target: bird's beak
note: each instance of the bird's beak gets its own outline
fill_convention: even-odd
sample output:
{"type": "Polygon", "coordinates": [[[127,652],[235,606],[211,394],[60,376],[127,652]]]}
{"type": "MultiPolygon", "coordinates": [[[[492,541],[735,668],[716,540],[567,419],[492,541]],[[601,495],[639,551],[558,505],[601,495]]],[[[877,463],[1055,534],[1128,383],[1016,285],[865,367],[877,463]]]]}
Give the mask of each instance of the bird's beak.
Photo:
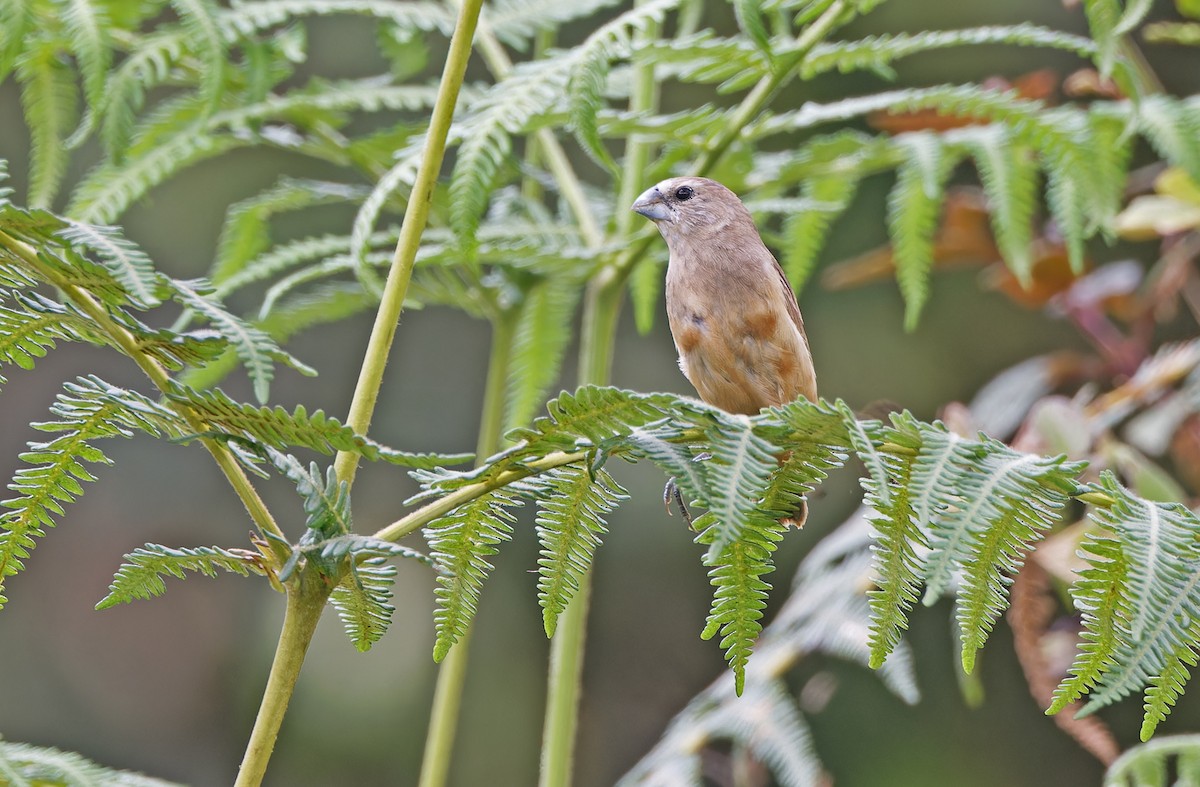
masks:
{"type": "Polygon", "coordinates": [[[669,217],[669,209],[661,193],[657,187],[652,187],[641,194],[632,206],[632,210],[655,222],[664,220],[669,217]]]}

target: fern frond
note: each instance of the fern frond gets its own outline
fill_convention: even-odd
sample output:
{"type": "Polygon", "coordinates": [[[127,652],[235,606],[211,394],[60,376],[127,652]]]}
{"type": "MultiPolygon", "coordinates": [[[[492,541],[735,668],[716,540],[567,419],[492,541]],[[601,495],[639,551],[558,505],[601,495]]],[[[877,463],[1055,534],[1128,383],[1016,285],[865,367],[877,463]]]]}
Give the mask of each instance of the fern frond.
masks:
{"type": "Polygon", "coordinates": [[[222,230],[212,274],[213,284],[219,288],[231,277],[241,271],[248,263],[261,255],[271,247],[269,224],[271,218],[278,213],[346,201],[355,201],[365,197],[366,192],[359,187],[333,182],[284,178],[268,189],[248,199],[236,203],[228,209],[222,230]]]}
{"type": "Polygon", "coordinates": [[[372,17],[388,21],[400,29],[418,32],[436,32],[449,37],[454,28],[454,15],[442,4],[417,0],[412,2],[396,3],[385,0],[253,0],[234,0],[230,9],[223,14],[222,22],[246,35],[265,29],[283,25],[305,16],[356,15],[372,17]]]}
{"type": "Polygon", "coordinates": [[[584,0],[574,3],[562,3],[555,0],[502,0],[486,7],[484,18],[494,34],[505,43],[519,51],[526,51],[532,38],[541,30],[556,29],[569,22],[590,17],[601,11],[617,4],[617,0],[584,0]]]}
{"type": "MultiPolygon", "coordinates": [[[[756,639],[762,627],[760,622],[770,585],[760,577],[774,570],[771,557],[786,528],[777,521],[763,518],[745,521],[737,538],[707,562],[714,566],[709,572],[710,582],[715,588],[714,598],[701,638],[710,639],[719,632],[722,638],[720,645],[734,674],[735,694],[741,695],[745,685],[746,668],[756,639]]],[[[716,535],[713,531],[716,525],[711,523],[697,538],[698,542],[712,544],[716,535]]],[[[712,517],[707,514],[695,521],[698,527],[712,517]]]]}
{"type": "Polygon", "coordinates": [[[1038,165],[1032,150],[1018,142],[1010,130],[1002,126],[992,126],[967,136],[966,143],[972,154],[988,199],[988,207],[997,244],[1008,266],[1022,285],[1027,287],[1031,284],[1033,219],[1038,197],[1038,165]]]}
{"type": "Polygon", "coordinates": [[[31,139],[29,185],[27,203],[34,208],[49,208],[53,203],[65,174],[68,154],[64,141],[69,136],[77,116],[75,75],[62,58],[54,42],[42,35],[26,45],[25,53],[16,61],[16,75],[21,87],[21,102],[31,139]]]}
{"type": "Polygon", "coordinates": [[[1104,787],[1168,787],[1172,785],[1184,785],[1200,781],[1200,735],[1188,734],[1161,738],[1134,746],[1122,753],[1107,769],[1103,783],[1104,787]]]}
{"type": "Polygon", "coordinates": [[[553,637],[558,618],[579,588],[580,580],[589,570],[594,552],[606,530],[604,517],[629,495],[603,468],[593,473],[586,467],[575,465],[556,469],[538,478],[538,510],[536,528],[541,546],[539,565],[538,599],[543,609],[544,628],[548,637],[553,637]]]}
{"type": "Polygon", "coordinates": [[[1081,544],[1079,552],[1087,564],[1070,588],[1074,605],[1081,615],[1083,628],[1079,650],[1069,674],[1056,689],[1047,714],[1058,713],[1092,689],[1103,674],[1113,667],[1123,628],[1131,616],[1129,596],[1126,589],[1130,567],[1129,561],[1118,540],[1105,532],[1092,530],[1081,544]]]}
{"type": "Polygon", "coordinates": [[[508,490],[501,488],[467,502],[425,528],[423,532],[430,548],[430,555],[446,573],[438,577],[437,606],[435,613],[436,638],[433,658],[440,662],[465,633],[475,614],[483,582],[493,566],[486,559],[497,553],[496,545],[511,538],[514,516],[510,510],[521,501],[508,490]]]}
{"type": "Polygon", "coordinates": [[[513,334],[505,418],[506,430],[528,424],[558,376],[571,335],[570,325],[581,293],[580,286],[565,276],[547,278],[532,286],[520,308],[513,334]]]}
{"type": "Polygon", "coordinates": [[[1084,0],[1084,8],[1092,38],[1097,42],[1097,65],[1102,75],[1107,76],[1111,74],[1116,58],[1119,45],[1119,35],[1117,31],[1122,11],[1119,0],[1084,0]]]}
{"type": "Polygon", "coordinates": [[[105,5],[87,0],[65,0],[59,5],[68,43],[79,65],[86,101],[91,111],[97,110],[103,101],[104,86],[112,59],[110,27],[111,23],[105,5]]]}
{"type": "Polygon", "coordinates": [[[924,132],[903,135],[895,141],[905,152],[905,158],[897,173],[897,181],[888,198],[888,219],[889,235],[892,240],[897,279],[905,302],[905,326],[908,331],[915,329],[921,310],[928,297],[929,279],[933,261],[934,234],[941,211],[945,185],[956,163],[956,157],[941,144],[936,135],[924,132]]]}
{"type": "Polygon", "coordinates": [[[1147,96],[1136,106],[1135,119],[1138,128],[1163,158],[1185,169],[1194,182],[1200,182],[1200,109],[1189,103],[1165,96],[1147,96]]]}
{"type": "Polygon", "coordinates": [[[570,50],[570,57],[565,59],[570,69],[567,91],[571,98],[569,110],[572,127],[583,148],[601,165],[616,173],[616,166],[603,144],[598,128],[596,116],[603,102],[603,93],[611,61],[628,57],[632,52],[635,40],[648,31],[654,29],[669,11],[679,5],[680,0],[648,0],[601,26],[580,45],[570,50]]]}
{"type": "Polygon", "coordinates": [[[372,557],[353,567],[333,590],[330,597],[330,603],[336,609],[350,639],[358,651],[365,652],[380,640],[390,625],[395,608],[390,602],[398,568],[381,557],[372,557]]]}
{"type": "Polygon", "coordinates": [[[0,776],[15,787],[26,785],[63,785],[70,787],[181,787],[176,783],[149,777],[134,772],[112,769],[99,765],[75,753],[63,751],[56,749],[0,740],[0,776]]]}
{"type": "Polygon", "coordinates": [[[119,228],[74,221],[70,221],[58,234],[78,251],[92,251],[123,287],[133,304],[144,309],[158,305],[166,293],[164,278],[155,268],[150,258],[134,243],[123,236],[119,228]]]}
{"type": "Polygon", "coordinates": [[[26,370],[34,368],[35,359],[45,357],[47,350],[54,349],[56,341],[81,341],[102,345],[106,341],[96,332],[90,321],[35,292],[28,293],[11,293],[11,301],[15,309],[0,304],[0,362],[16,365],[26,370]]]}
{"type": "Polygon", "coordinates": [[[32,40],[31,32],[34,28],[34,5],[28,2],[7,0],[0,3],[0,83],[5,80],[13,68],[16,61],[23,54],[25,46],[32,40]]]}
{"type": "Polygon", "coordinates": [[[253,573],[261,575],[265,573],[256,559],[256,553],[240,550],[229,550],[218,547],[174,548],[148,543],[143,547],[125,555],[123,563],[110,585],[109,592],[95,607],[99,610],[140,599],[149,599],[163,594],[167,590],[162,577],[169,576],[184,580],[189,572],[216,578],[220,570],[245,576],[253,573]]]}
{"type": "MultiPolygon", "coordinates": [[[[29,466],[19,468],[8,488],[18,495],[0,503],[7,511],[0,515],[0,586],[5,577],[18,573],[35,545],[34,539],[45,535],[45,528],[55,526],[54,516],[64,514],[63,504],[72,502],[84,492],[80,481],[95,481],[94,477],[84,464],[112,464],[107,456],[92,444],[95,440],[117,436],[130,437],[135,429],[161,435],[163,424],[169,424],[174,415],[149,403],[116,394],[121,391],[96,378],[81,378],[80,383],[67,383],[50,410],[59,420],[32,424],[40,431],[62,433],[51,441],[29,443],[29,449],[18,457],[29,466]]],[[[0,606],[5,601],[0,594],[0,606]]]]}
{"type": "Polygon", "coordinates": [[[837,173],[807,180],[802,185],[802,196],[812,201],[812,207],[807,210],[794,212],[785,220],[783,231],[783,264],[789,280],[796,292],[800,292],[815,267],[818,255],[833,223],[848,207],[858,187],[858,179],[852,173],[837,173]]]}
{"type": "Polygon", "coordinates": [[[265,332],[230,313],[211,294],[202,294],[201,289],[210,290],[206,282],[192,282],[172,281],[172,287],[176,300],[185,307],[204,317],[229,343],[245,367],[253,384],[255,395],[260,404],[268,399],[270,384],[274,376],[274,360],[289,358],[265,332]]]}
{"type": "MultiPolygon", "coordinates": [[[[1193,548],[1200,526],[1197,516],[1180,505],[1155,503],[1137,498],[1119,486],[1110,472],[1105,472],[1095,490],[1112,498],[1114,504],[1091,512],[1096,523],[1114,533],[1129,563],[1120,592],[1128,598],[1127,617],[1116,625],[1117,641],[1112,653],[1113,665],[1099,676],[1090,698],[1080,713],[1089,713],[1152,683],[1153,676],[1161,676],[1172,662],[1185,658],[1180,648],[1194,643],[1194,622],[1200,614],[1200,559],[1193,557],[1193,548]]],[[[1147,710],[1143,730],[1151,730],[1169,711],[1170,690],[1153,689],[1154,703],[1147,696],[1147,710]]],[[[1171,667],[1170,678],[1177,681],[1185,674],[1180,663],[1171,667]]]]}
{"type": "Polygon", "coordinates": [[[895,441],[915,450],[912,440],[901,431],[888,429],[878,421],[859,422],[843,403],[842,408],[857,452],[867,465],[868,473],[861,481],[865,494],[865,503],[873,510],[868,519],[876,532],[876,539],[873,580],[875,588],[868,592],[871,613],[870,646],[870,667],[880,669],[899,645],[911,610],[918,598],[921,561],[917,553],[927,547],[926,536],[909,494],[913,466],[891,452],[881,453],[876,446],[895,441]]]}
{"type": "Polygon", "coordinates": [[[1180,643],[1167,657],[1165,663],[1157,675],[1151,676],[1145,695],[1143,723],[1140,732],[1141,741],[1146,741],[1151,738],[1158,724],[1165,720],[1175,702],[1183,693],[1185,684],[1190,677],[1189,667],[1196,667],[1198,656],[1192,642],[1180,643]]]}
{"type": "Polygon", "coordinates": [[[767,767],[779,785],[790,787],[819,784],[824,775],[809,728],[787,688],[779,681],[756,685],[733,702],[725,702],[707,719],[706,731],[715,738],[728,738],[738,743],[758,762],[767,767]]]}
{"type": "Polygon", "coordinates": [[[1031,24],[1023,23],[1009,26],[986,26],[953,30],[941,30],[873,36],[854,41],[823,42],[815,45],[799,68],[801,78],[808,80],[834,69],[844,73],[863,70],[871,70],[890,78],[895,76],[890,67],[895,60],[916,54],[945,48],[993,45],[1032,46],[1065,50],[1088,58],[1096,52],[1096,44],[1090,39],[1031,24]]]}
{"type": "Polygon", "coordinates": [[[183,403],[195,414],[204,420],[214,432],[278,450],[293,447],[304,447],[327,455],[339,451],[349,451],[358,454],[371,461],[382,461],[407,467],[428,468],[461,463],[470,459],[470,454],[415,454],[390,448],[358,434],[321,410],[310,413],[300,404],[290,413],[280,406],[273,408],[235,402],[220,390],[201,392],[181,387],[171,395],[172,399],[183,403]]]}
{"type": "Polygon", "coordinates": [[[108,76],[104,91],[104,100],[100,128],[100,136],[109,157],[118,160],[122,157],[133,134],[137,116],[144,104],[146,91],[165,82],[171,74],[175,65],[189,52],[189,36],[180,30],[168,28],[149,35],[139,41],[137,45],[108,76]]]}
{"type": "MultiPolygon", "coordinates": [[[[308,532],[301,546],[307,546],[314,541],[321,542],[353,532],[352,513],[349,484],[339,479],[333,466],[328,467],[323,477],[318,463],[313,462],[307,468],[295,457],[272,450],[267,453],[273,465],[295,484],[303,502],[303,509],[306,515],[305,527],[308,532]]],[[[344,556],[344,552],[333,556],[338,561],[344,556]]]]}
{"type": "Polygon", "coordinates": [[[226,68],[225,44],[218,18],[218,6],[211,0],[170,0],[170,4],[179,17],[183,29],[188,39],[189,47],[201,61],[199,93],[200,103],[211,111],[216,107],[224,87],[226,68]]]}
{"type": "Polygon", "coordinates": [[[132,156],[127,161],[102,163],[88,173],[73,192],[66,214],[78,220],[90,223],[111,223],[132,204],[152,188],[180,170],[195,163],[250,144],[248,139],[210,133],[197,129],[175,135],[140,155],[132,156]]]}

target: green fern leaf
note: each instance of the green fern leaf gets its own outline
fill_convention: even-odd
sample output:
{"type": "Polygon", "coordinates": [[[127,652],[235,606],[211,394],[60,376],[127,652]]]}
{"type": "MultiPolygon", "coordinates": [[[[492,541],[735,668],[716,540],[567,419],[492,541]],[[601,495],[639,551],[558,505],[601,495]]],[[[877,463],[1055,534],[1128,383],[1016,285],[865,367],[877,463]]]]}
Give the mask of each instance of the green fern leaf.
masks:
{"type": "Polygon", "coordinates": [[[575,465],[557,469],[538,478],[539,491],[536,527],[541,547],[539,565],[538,598],[543,610],[544,627],[548,637],[553,637],[559,616],[578,590],[581,579],[589,570],[594,552],[606,530],[604,519],[628,495],[603,468],[592,474],[587,467],[575,465]]]}
{"type": "Polygon", "coordinates": [[[123,237],[120,228],[72,221],[58,235],[80,251],[88,250],[94,252],[127,292],[132,303],[143,309],[158,305],[167,291],[163,276],[155,269],[152,261],[136,244],[123,237]]]}
{"type": "Polygon", "coordinates": [[[1146,741],[1151,738],[1158,724],[1165,720],[1175,702],[1183,693],[1185,684],[1190,677],[1189,667],[1196,667],[1198,655],[1190,641],[1179,645],[1168,657],[1157,675],[1151,676],[1150,684],[1145,693],[1144,718],[1140,733],[1141,740],[1146,741]]]}
{"type": "MultiPolygon", "coordinates": [[[[739,536],[708,562],[714,567],[709,571],[710,583],[716,588],[713,603],[701,637],[708,640],[719,632],[722,638],[720,645],[734,674],[736,694],[741,695],[745,685],[746,668],[755,642],[762,627],[760,622],[770,585],[761,577],[774,570],[771,555],[784,534],[784,526],[771,519],[754,519],[744,523],[739,536]]],[[[715,524],[711,524],[698,536],[697,541],[711,544],[718,533],[714,532],[715,524]]],[[[696,521],[697,526],[711,517],[707,514],[696,521]]]]}
{"type": "Polygon", "coordinates": [[[102,4],[83,0],[66,0],[59,4],[70,47],[76,58],[82,78],[84,93],[88,106],[94,111],[103,101],[104,86],[112,58],[110,29],[111,25],[106,7],[102,4]]]}
{"type": "Polygon", "coordinates": [[[137,115],[144,105],[146,91],[165,82],[188,51],[189,38],[185,32],[171,28],[151,34],[139,41],[135,49],[128,54],[108,77],[104,90],[103,112],[100,122],[100,137],[109,156],[116,160],[121,159],[133,134],[137,115]]]}
{"type": "Polygon", "coordinates": [[[55,341],[83,341],[99,345],[105,343],[90,321],[35,292],[27,293],[12,293],[11,298],[14,308],[0,305],[0,362],[16,365],[27,370],[33,368],[36,359],[45,356],[48,350],[56,348],[55,341]]]}
{"type": "Polygon", "coordinates": [[[228,210],[222,230],[212,274],[213,283],[218,287],[271,247],[269,220],[278,213],[346,201],[358,201],[367,194],[359,187],[330,182],[284,178],[269,189],[249,199],[236,203],[228,210]]]}
{"type": "Polygon", "coordinates": [[[327,455],[337,451],[348,451],[358,454],[371,461],[382,461],[407,467],[428,468],[462,463],[472,457],[468,454],[416,454],[390,448],[355,432],[321,410],[310,413],[300,404],[290,413],[280,406],[272,408],[235,402],[220,390],[202,392],[179,387],[170,398],[185,404],[196,415],[202,418],[215,433],[279,450],[291,447],[304,447],[327,455]]]}
{"type": "Polygon", "coordinates": [[[149,599],[163,594],[166,589],[163,577],[168,575],[183,580],[189,572],[216,578],[220,570],[245,576],[253,573],[263,575],[264,571],[256,559],[256,553],[243,550],[229,550],[217,547],[171,548],[154,544],[146,545],[124,556],[125,561],[115,576],[108,593],[95,607],[99,610],[140,599],[149,599]]]}
{"type": "Polygon", "coordinates": [[[77,754],[56,749],[0,740],[0,776],[14,787],[26,787],[33,785],[52,787],[157,787],[181,787],[178,784],[128,771],[118,770],[101,766],[77,754]]]}
{"type": "MultiPolygon", "coordinates": [[[[941,30],[873,36],[854,41],[823,42],[816,45],[802,62],[800,69],[801,78],[809,80],[835,69],[843,73],[869,69],[889,78],[895,77],[890,67],[895,60],[916,54],[952,47],[974,47],[998,44],[1014,46],[1034,46],[1067,50],[1085,57],[1091,57],[1096,51],[1096,44],[1090,39],[1031,24],[1018,24],[1009,26],[986,26],[953,30],[941,30]]],[[[786,48],[779,55],[786,56],[786,48]]]]}
{"type": "Polygon", "coordinates": [[[54,201],[66,171],[68,152],[63,140],[69,136],[77,114],[77,99],[74,75],[59,53],[54,42],[42,35],[27,44],[25,53],[16,61],[16,77],[21,86],[21,101],[31,138],[29,186],[27,203],[34,208],[49,208],[54,201]]]}
{"type": "Polygon", "coordinates": [[[106,455],[91,444],[95,440],[117,436],[130,437],[135,429],[159,436],[172,421],[173,414],[147,400],[121,395],[122,391],[94,377],[80,379],[80,383],[67,383],[50,411],[60,420],[32,424],[38,430],[62,434],[47,442],[30,442],[29,449],[18,457],[29,466],[19,468],[8,488],[18,495],[0,503],[7,510],[0,516],[0,587],[5,577],[19,573],[35,544],[34,539],[45,535],[45,528],[55,526],[54,516],[64,514],[64,504],[72,502],[84,492],[80,481],[95,481],[94,477],[84,464],[112,464],[106,455]]]}
{"type": "Polygon", "coordinates": [[[178,15],[189,42],[189,47],[201,61],[199,95],[201,102],[211,110],[216,107],[224,87],[226,67],[226,53],[221,27],[217,19],[218,7],[210,0],[170,0],[171,6],[178,15]]]}
{"type": "Polygon", "coordinates": [[[1010,130],[1002,126],[992,126],[968,137],[967,144],[976,163],[988,200],[988,206],[997,244],[1007,264],[1023,287],[1031,285],[1033,220],[1038,196],[1038,165],[1032,151],[1015,140],[1010,130]]]}
{"type": "Polygon", "coordinates": [[[913,464],[902,460],[893,453],[880,452],[877,447],[889,443],[915,450],[917,444],[908,429],[888,429],[878,421],[858,422],[854,415],[843,403],[839,403],[857,451],[867,464],[868,474],[861,481],[865,494],[865,503],[873,509],[870,522],[877,531],[873,580],[875,588],[868,593],[871,612],[870,647],[870,667],[880,668],[900,644],[908,623],[908,616],[918,597],[921,563],[918,552],[927,546],[927,539],[909,493],[913,464]]]}
{"type": "MultiPolygon", "coordinates": [[[[1089,713],[1150,684],[1154,676],[1161,676],[1170,661],[1183,658],[1181,648],[1194,642],[1193,629],[1200,607],[1200,560],[1192,557],[1192,548],[1200,528],[1200,521],[1193,513],[1177,504],[1154,503],[1135,497],[1119,486],[1110,472],[1105,471],[1096,490],[1114,499],[1112,507],[1094,509],[1091,516],[1099,525],[1114,532],[1129,561],[1123,592],[1128,595],[1128,618],[1117,623],[1117,643],[1112,655],[1113,666],[1102,674],[1081,713],[1089,713]]],[[[1151,729],[1170,711],[1166,698],[1174,698],[1169,687],[1159,687],[1152,704],[1148,695],[1144,729],[1151,729]]],[[[1172,679],[1180,679],[1182,664],[1172,668],[1172,679]]]]}
{"type": "Polygon", "coordinates": [[[1131,615],[1126,587],[1129,570],[1129,561],[1118,540],[1103,532],[1091,531],[1081,545],[1080,554],[1088,564],[1069,589],[1076,609],[1081,613],[1083,629],[1079,652],[1069,671],[1071,676],[1064,679],[1057,688],[1047,714],[1058,713],[1092,689],[1102,675],[1114,666],[1120,635],[1120,629],[1131,615]]]}
{"type": "Polygon", "coordinates": [[[1136,122],[1141,132],[1150,142],[1163,158],[1185,169],[1194,181],[1200,181],[1200,110],[1184,102],[1164,96],[1148,96],[1137,105],[1136,122]]]}
{"type": "Polygon", "coordinates": [[[1117,29],[1122,13],[1119,0],[1085,0],[1084,8],[1092,38],[1098,43],[1097,64],[1102,75],[1107,77],[1111,74],[1117,55],[1119,44],[1117,29]]]}
{"type": "Polygon", "coordinates": [[[794,290],[799,293],[814,269],[818,255],[833,223],[848,207],[858,187],[858,179],[849,173],[839,173],[806,180],[802,187],[802,196],[812,202],[812,207],[807,210],[794,212],[784,221],[783,264],[794,290]]]}
{"type": "Polygon", "coordinates": [[[230,344],[246,368],[252,382],[256,398],[261,403],[268,399],[270,384],[274,376],[274,361],[284,355],[268,334],[228,312],[219,302],[210,295],[202,294],[200,288],[209,289],[205,282],[189,283],[173,280],[172,288],[179,303],[207,319],[212,325],[230,344]]]}
{"type": "Polygon", "coordinates": [[[505,43],[519,51],[527,51],[530,42],[539,31],[559,29],[563,25],[572,21],[591,17],[600,11],[618,4],[616,0],[584,0],[574,3],[562,3],[555,0],[499,0],[486,8],[486,21],[495,35],[505,43]]]}
{"type": "Polygon", "coordinates": [[[772,444],[754,432],[753,422],[745,416],[730,415],[714,409],[701,412],[700,421],[704,426],[705,444],[712,456],[701,463],[701,471],[705,478],[705,496],[701,498],[715,519],[709,529],[705,543],[710,545],[705,561],[714,562],[727,547],[740,539],[743,529],[751,526],[750,518],[761,515],[758,509],[777,463],[772,444]]]}
{"type": "Polygon", "coordinates": [[[566,350],[571,338],[570,326],[580,294],[580,286],[565,277],[553,277],[539,282],[530,289],[519,312],[511,343],[510,371],[506,398],[505,431],[529,423],[554,382],[558,377],[566,350]]]}
{"type": "Polygon", "coordinates": [[[486,558],[497,553],[496,545],[511,538],[513,515],[509,509],[519,504],[519,499],[506,489],[498,489],[464,504],[430,525],[423,530],[432,557],[445,573],[438,577],[439,586],[435,592],[439,606],[435,612],[436,639],[434,649],[434,660],[441,661],[466,632],[475,614],[483,582],[492,567],[486,558]]]}
{"type": "Polygon", "coordinates": [[[769,58],[772,56],[772,51],[769,32],[762,14],[762,0],[731,0],[739,28],[742,32],[755,46],[762,53],[769,58]]]}
{"type": "Polygon", "coordinates": [[[929,276],[932,267],[934,235],[941,210],[944,187],[957,158],[941,144],[935,134],[920,132],[901,136],[895,141],[905,152],[905,160],[898,170],[896,183],[888,198],[888,222],[899,285],[905,301],[905,326],[908,331],[915,329],[921,311],[928,296],[929,276]]]}
{"type": "Polygon", "coordinates": [[[22,54],[25,46],[33,38],[30,34],[34,27],[34,4],[27,2],[12,0],[0,1],[0,83],[5,80],[22,54]]]}
{"type": "MultiPolygon", "coordinates": [[[[351,533],[353,529],[349,484],[339,479],[333,466],[328,467],[323,478],[319,465],[313,461],[308,468],[292,455],[285,455],[270,449],[268,455],[273,465],[295,484],[303,502],[303,509],[306,515],[307,542],[302,542],[302,546],[308,546],[312,541],[320,542],[351,533]]],[[[338,561],[344,556],[344,552],[331,556],[338,561]]],[[[281,580],[286,580],[287,576],[281,576],[281,580]]]]}
{"type": "Polygon", "coordinates": [[[1169,787],[1173,785],[1186,785],[1200,780],[1200,735],[1187,734],[1170,736],[1129,748],[1109,766],[1103,781],[1104,787],[1169,787]]]}
{"type": "Polygon", "coordinates": [[[448,37],[454,30],[454,14],[440,3],[416,1],[399,4],[385,0],[257,0],[253,2],[235,0],[232,8],[222,14],[222,23],[245,34],[288,24],[301,17],[336,15],[360,15],[389,21],[399,29],[417,32],[436,32],[448,37]]]}
{"type": "Polygon", "coordinates": [[[358,651],[365,652],[380,640],[390,625],[394,607],[390,601],[397,571],[396,566],[387,562],[383,557],[372,557],[351,569],[331,593],[330,602],[336,609],[349,637],[358,651]]]}

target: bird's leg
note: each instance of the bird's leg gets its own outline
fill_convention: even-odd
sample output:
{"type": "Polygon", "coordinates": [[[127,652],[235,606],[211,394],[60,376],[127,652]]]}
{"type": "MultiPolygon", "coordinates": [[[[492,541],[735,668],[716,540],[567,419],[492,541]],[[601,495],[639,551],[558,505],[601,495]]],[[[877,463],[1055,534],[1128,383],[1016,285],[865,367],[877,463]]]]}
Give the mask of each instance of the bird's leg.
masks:
{"type": "Polygon", "coordinates": [[[664,489],[663,499],[668,515],[671,515],[671,503],[674,502],[689,528],[694,529],[693,524],[693,520],[687,508],[679,488],[674,477],[668,479],[664,489]]]}

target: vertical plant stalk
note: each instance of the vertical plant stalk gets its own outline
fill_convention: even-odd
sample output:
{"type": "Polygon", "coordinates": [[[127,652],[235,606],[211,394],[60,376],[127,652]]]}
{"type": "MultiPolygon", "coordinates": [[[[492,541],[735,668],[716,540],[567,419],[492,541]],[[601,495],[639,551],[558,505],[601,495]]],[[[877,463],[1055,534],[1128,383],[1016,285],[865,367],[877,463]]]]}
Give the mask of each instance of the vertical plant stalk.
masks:
{"type": "MultiPolygon", "coordinates": [[[[448,134],[469,58],[482,0],[464,0],[460,8],[426,137],[426,143],[406,209],[394,255],[355,389],[346,423],[359,434],[367,433],[377,402],[383,375],[405,299],[421,237],[427,223],[434,190],[444,157],[448,134]]],[[[339,452],[334,463],[338,478],[352,485],[358,466],[358,455],[352,452],[339,452]]]]}
{"type": "MultiPolygon", "coordinates": [[[[465,681],[472,627],[468,627],[446,656],[439,668],[420,774],[419,787],[442,787],[447,780],[465,681]]],[[[519,312],[515,309],[501,311],[493,322],[493,336],[477,446],[477,466],[498,450],[503,426],[506,386],[510,368],[512,344],[519,312]]]]}
{"type": "MultiPolygon", "coordinates": [[[[558,787],[571,784],[582,686],[582,674],[592,577],[590,569],[580,577],[579,587],[562,612],[552,641],[539,780],[540,787],[558,787]]],[[[603,385],[609,382],[626,275],[615,265],[603,267],[589,284],[585,299],[581,333],[579,383],[603,385]]],[[[624,238],[632,231],[632,212],[619,212],[633,202],[639,192],[637,180],[648,166],[650,151],[646,142],[635,135],[628,139],[618,195],[617,233],[624,238]]],[[[629,110],[635,113],[655,110],[658,101],[653,62],[636,57],[633,67],[633,88],[629,110]]],[[[658,27],[655,23],[642,33],[645,39],[658,38],[658,27]]]]}
{"type": "MultiPolygon", "coordinates": [[[[441,168],[452,118],[470,55],[482,0],[464,0],[458,14],[426,138],[426,143],[403,221],[397,246],[356,385],[347,422],[358,434],[366,434],[376,405],[384,371],[397,326],[423,230],[427,222],[434,188],[441,168]]],[[[238,787],[252,787],[261,783],[309,644],[332,587],[313,572],[305,570],[288,586],[288,607],[267,686],[236,783],[238,787]]],[[[341,451],[334,460],[337,476],[351,486],[358,466],[358,455],[341,451]]]]}

